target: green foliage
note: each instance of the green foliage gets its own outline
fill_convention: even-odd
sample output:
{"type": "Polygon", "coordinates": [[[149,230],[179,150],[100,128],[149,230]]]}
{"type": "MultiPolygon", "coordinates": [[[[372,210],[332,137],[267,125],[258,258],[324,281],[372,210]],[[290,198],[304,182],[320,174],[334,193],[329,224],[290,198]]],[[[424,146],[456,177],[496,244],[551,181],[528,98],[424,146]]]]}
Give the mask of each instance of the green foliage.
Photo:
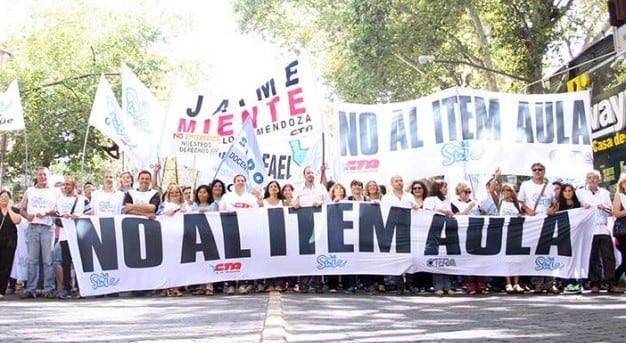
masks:
{"type": "Polygon", "coordinates": [[[326,81],[341,100],[364,103],[410,100],[455,85],[503,91],[540,93],[544,91],[540,82],[525,88],[527,83],[501,74],[509,74],[528,81],[541,80],[545,56],[553,56],[601,32],[606,20],[588,21],[589,17],[597,18],[607,10],[600,0],[586,0],[577,2],[574,8],[574,1],[534,0],[465,0],[432,1],[424,0],[347,0],[339,1],[235,0],[235,6],[243,30],[258,32],[296,50],[307,49],[324,62],[326,81]],[[419,64],[420,55],[435,55],[439,61],[454,61],[450,63],[419,64]],[[582,27],[570,23],[586,23],[582,27]]]}
{"type": "MultiPolygon", "coordinates": [[[[23,28],[0,45],[13,54],[13,58],[0,68],[0,85],[8,85],[14,79],[18,79],[24,108],[27,142],[26,146],[23,132],[14,132],[9,134],[12,145],[5,159],[5,179],[15,180],[25,173],[30,176],[36,166],[62,164],[61,170],[76,175],[81,170],[82,150],[92,103],[100,76],[103,72],[119,95],[120,89],[119,71],[121,63],[125,63],[148,85],[157,85],[169,67],[165,58],[152,52],[154,45],[163,41],[164,37],[155,25],[140,19],[117,15],[102,9],[89,8],[83,0],[61,10],[44,9],[32,15],[33,21],[24,23],[23,28]],[[28,151],[28,164],[24,162],[28,151]]],[[[96,173],[108,159],[100,146],[112,146],[110,142],[91,127],[85,155],[85,175],[96,173]]]]}

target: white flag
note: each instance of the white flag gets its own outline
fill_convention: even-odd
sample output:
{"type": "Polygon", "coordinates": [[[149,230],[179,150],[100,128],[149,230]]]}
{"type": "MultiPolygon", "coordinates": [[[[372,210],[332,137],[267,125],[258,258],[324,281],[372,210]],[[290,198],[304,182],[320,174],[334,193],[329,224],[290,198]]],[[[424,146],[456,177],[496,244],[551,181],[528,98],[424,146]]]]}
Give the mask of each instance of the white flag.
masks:
{"type": "Polygon", "coordinates": [[[23,110],[21,102],[17,80],[14,80],[5,92],[0,94],[0,131],[6,131],[21,130],[25,129],[23,110]]]}
{"type": "Polygon", "coordinates": [[[264,187],[269,181],[256,136],[250,116],[248,117],[242,126],[242,131],[223,157],[224,164],[228,166],[236,173],[246,176],[250,185],[257,187],[264,187]]]}
{"type": "Polygon", "coordinates": [[[136,168],[141,168],[150,153],[151,147],[144,141],[142,141],[140,133],[134,128],[128,117],[123,114],[109,84],[104,76],[101,77],[93,104],[88,123],[96,128],[103,134],[114,141],[127,155],[136,168]]]}
{"type": "Polygon", "coordinates": [[[147,159],[150,164],[157,163],[158,155],[163,156],[163,154],[158,147],[160,144],[165,116],[165,111],[163,105],[126,65],[122,64],[121,70],[122,88],[122,108],[126,114],[130,117],[131,122],[138,131],[145,142],[153,147],[151,156],[147,159]]]}

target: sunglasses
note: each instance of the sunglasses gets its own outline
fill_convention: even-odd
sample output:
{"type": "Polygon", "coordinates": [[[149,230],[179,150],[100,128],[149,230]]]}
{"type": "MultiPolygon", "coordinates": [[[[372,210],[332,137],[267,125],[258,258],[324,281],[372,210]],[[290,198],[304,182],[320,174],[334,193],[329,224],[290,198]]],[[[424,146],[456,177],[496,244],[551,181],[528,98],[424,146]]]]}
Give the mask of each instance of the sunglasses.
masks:
{"type": "Polygon", "coordinates": [[[462,192],[466,194],[470,194],[473,192],[470,190],[463,190],[462,192]]]}
{"type": "Polygon", "coordinates": [[[420,187],[414,187],[411,189],[415,191],[416,190],[421,190],[424,188],[420,187]]]}
{"type": "Polygon", "coordinates": [[[535,172],[539,172],[545,170],[541,168],[533,168],[532,171],[535,172]]]}

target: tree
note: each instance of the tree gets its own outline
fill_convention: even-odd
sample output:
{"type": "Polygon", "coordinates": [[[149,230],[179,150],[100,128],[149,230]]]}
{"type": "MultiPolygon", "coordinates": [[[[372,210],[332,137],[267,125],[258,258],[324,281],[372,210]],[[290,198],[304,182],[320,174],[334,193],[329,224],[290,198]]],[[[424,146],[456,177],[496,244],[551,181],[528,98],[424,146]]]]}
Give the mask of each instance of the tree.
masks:
{"type": "MultiPolygon", "coordinates": [[[[156,25],[137,17],[124,16],[99,8],[91,8],[86,1],[78,1],[59,10],[41,9],[32,15],[32,22],[26,22],[22,28],[2,44],[14,57],[0,69],[0,85],[8,85],[12,79],[18,79],[24,108],[27,142],[25,147],[24,132],[10,132],[10,140],[14,143],[4,161],[7,179],[14,179],[26,172],[29,176],[33,168],[40,165],[49,166],[60,163],[64,164],[63,168],[75,174],[80,170],[84,139],[92,103],[100,75],[104,72],[116,91],[120,92],[119,72],[121,63],[125,63],[148,85],[157,86],[170,67],[166,58],[153,52],[155,44],[163,42],[164,37],[156,25]],[[28,149],[28,164],[25,164],[25,154],[28,149]]],[[[91,128],[85,155],[85,174],[92,174],[102,167],[102,160],[105,155],[104,147],[113,144],[91,128]]]]}
{"type": "Polygon", "coordinates": [[[409,100],[443,88],[457,85],[496,90],[537,93],[544,92],[541,81],[525,87],[528,81],[542,79],[544,60],[566,51],[574,44],[582,45],[605,30],[606,14],[604,2],[597,0],[574,1],[532,0],[497,1],[493,0],[450,0],[446,1],[408,0],[375,1],[365,0],[326,1],[322,0],[287,1],[282,0],[235,0],[235,8],[240,16],[240,26],[245,31],[256,31],[293,49],[304,49],[314,52],[325,65],[325,79],[342,100],[352,102],[380,102],[409,100]],[[419,60],[420,55],[434,55],[438,60],[451,62],[420,65],[419,60]],[[512,74],[516,79],[501,74],[512,74]]]}

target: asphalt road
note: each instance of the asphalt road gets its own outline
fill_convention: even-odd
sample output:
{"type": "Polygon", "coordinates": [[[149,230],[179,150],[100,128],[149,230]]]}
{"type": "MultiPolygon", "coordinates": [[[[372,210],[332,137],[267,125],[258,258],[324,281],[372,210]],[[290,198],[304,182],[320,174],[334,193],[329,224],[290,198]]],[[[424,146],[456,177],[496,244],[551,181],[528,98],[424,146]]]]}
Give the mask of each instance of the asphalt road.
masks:
{"type": "Polygon", "coordinates": [[[187,295],[178,298],[144,297],[131,297],[60,300],[38,299],[21,300],[17,295],[8,296],[0,302],[0,341],[5,342],[306,342],[533,342],[544,340],[559,342],[626,342],[626,334],[623,329],[626,318],[626,295],[591,294],[573,295],[509,295],[501,294],[470,296],[460,294],[439,298],[430,294],[406,296],[393,295],[301,294],[272,292],[233,296],[217,295],[212,297],[187,295]]]}

